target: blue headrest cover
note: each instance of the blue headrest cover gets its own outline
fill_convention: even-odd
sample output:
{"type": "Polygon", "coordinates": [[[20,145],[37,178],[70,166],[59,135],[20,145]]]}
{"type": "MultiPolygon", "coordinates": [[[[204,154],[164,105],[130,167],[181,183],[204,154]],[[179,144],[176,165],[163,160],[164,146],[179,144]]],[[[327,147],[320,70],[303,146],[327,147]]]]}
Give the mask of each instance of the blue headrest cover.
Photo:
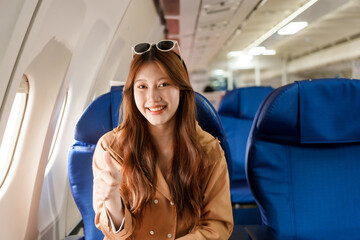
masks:
{"type": "Polygon", "coordinates": [[[241,88],[235,89],[226,93],[226,94],[223,98],[220,103],[218,112],[222,116],[228,116],[238,118],[243,118],[252,119],[254,118],[259,106],[264,98],[274,89],[271,87],[247,87],[245,88],[241,88]]]}
{"type": "Polygon", "coordinates": [[[220,144],[225,154],[226,159],[229,171],[230,178],[231,180],[231,171],[232,167],[231,162],[231,156],[229,144],[221,121],[219,116],[217,112],[210,102],[203,96],[195,91],[195,96],[197,116],[197,120],[202,129],[209,133],[220,141],[220,144]]]}
{"type": "Polygon", "coordinates": [[[122,101],[122,86],[118,88],[97,98],[87,107],[76,125],[75,130],[75,134],[74,138],[75,140],[90,144],[96,144],[100,137],[109,131],[117,127],[119,122],[119,113],[120,105],[122,101]]]}
{"type": "Polygon", "coordinates": [[[278,88],[271,93],[259,108],[254,124],[253,136],[282,141],[289,141],[299,143],[329,143],[356,142],[360,141],[360,109],[360,81],[347,79],[319,79],[317,80],[310,80],[300,81],[278,88]],[[257,132],[261,129],[261,137],[257,132]]]}

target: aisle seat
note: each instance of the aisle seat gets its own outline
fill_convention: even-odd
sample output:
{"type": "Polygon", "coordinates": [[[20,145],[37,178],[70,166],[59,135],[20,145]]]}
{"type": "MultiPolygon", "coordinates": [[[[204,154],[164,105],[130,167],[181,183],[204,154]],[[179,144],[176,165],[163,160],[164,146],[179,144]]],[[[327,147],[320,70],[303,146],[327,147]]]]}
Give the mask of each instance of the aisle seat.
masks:
{"type": "Polygon", "coordinates": [[[261,212],[262,224],[258,229],[252,227],[246,228],[251,236],[263,236],[257,239],[276,239],[280,240],[295,239],[360,239],[359,231],[360,227],[360,180],[359,176],[360,160],[360,80],[340,79],[320,79],[314,80],[299,81],[274,90],[261,105],[255,118],[250,134],[247,149],[247,175],[250,187],[261,212]]]}
{"type": "Polygon", "coordinates": [[[246,144],[252,123],[258,108],[265,96],[271,92],[274,89],[270,87],[247,87],[243,88],[240,88],[227,92],[220,103],[218,111],[225,131],[227,136],[232,158],[231,193],[232,202],[235,207],[241,207],[238,209],[234,209],[234,218],[236,223],[241,225],[258,224],[261,222],[260,213],[256,205],[252,194],[247,182],[245,172],[245,160],[246,144]]]}

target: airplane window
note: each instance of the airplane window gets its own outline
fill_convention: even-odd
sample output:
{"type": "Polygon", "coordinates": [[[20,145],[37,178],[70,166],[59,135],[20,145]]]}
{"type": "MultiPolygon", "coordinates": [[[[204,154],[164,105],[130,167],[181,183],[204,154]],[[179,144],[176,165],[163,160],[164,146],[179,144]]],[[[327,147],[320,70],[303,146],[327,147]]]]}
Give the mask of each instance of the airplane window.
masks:
{"type": "Polygon", "coordinates": [[[28,98],[29,86],[28,81],[26,76],[24,75],[17,93],[16,94],[9,117],[1,144],[0,149],[0,187],[1,187],[5,179],[10,168],[11,164],[15,151],[18,139],[24,116],[28,98]]]}
{"type": "MultiPolygon", "coordinates": [[[[57,137],[58,139],[59,132],[63,117],[68,96],[68,92],[67,92],[64,99],[59,115],[54,133],[54,137],[53,137],[49,153],[49,157],[48,158],[49,162],[50,162],[55,146],[56,141],[57,143],[57,137]]],[[[48,163],[46,171],[48,170],[49,165],[52,165],[48,163]]]]}

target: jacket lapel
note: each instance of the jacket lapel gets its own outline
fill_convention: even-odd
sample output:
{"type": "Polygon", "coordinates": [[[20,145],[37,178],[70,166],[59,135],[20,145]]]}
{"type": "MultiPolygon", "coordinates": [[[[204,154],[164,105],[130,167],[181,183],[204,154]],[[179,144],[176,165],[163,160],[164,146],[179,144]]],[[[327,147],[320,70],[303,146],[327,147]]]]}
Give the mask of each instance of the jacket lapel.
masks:
{"type": "Polygon", "coordinates": [[[172,201],[170,192],[169,187],[161,171],[159,166],[157,164],[156,166],[157,182],[156,187],[158,191],[162,194],[170,201],[172,201]]]}

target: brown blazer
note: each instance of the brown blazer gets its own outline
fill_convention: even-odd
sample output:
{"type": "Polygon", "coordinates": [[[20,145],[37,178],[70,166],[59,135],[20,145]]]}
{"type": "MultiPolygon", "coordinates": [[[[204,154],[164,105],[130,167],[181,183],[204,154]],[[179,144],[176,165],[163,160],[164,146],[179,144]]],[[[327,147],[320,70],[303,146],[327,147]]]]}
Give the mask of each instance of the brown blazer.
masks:
{"type": "MultiPolygon", "coordinates": [[[[104,234],[106,239],[123,239],[144,240],[151,239],[162,240],[160,239],[199,240],[228,239],[232,232],[233,226],[233,220],[229,184],[229,177],[224,153],[217,139],[201,129],[198,124],[197,129],[198,138],[201,144],[206,150],[208,157],[206,167],[210,174],[207,179],[203,184],[203,206],[200,223],[194,230],[190,232],[191,227],[186,216],[183,219],[177,218],[177,213],[175,205],[171,198],[169,187],[163,176],[159,167],[156,167],[157,179],[155,195],[151,203],[145,208],[143,217],[140,225],[133,221],[132,215],[129,210],[125,207],[125,224],[123,229],[117,233],[113,232],[104,207],[102,202],[98,202],[95,198],[93,204],[95,212],[95,224],[104,234]]],[[[103,169],[107,169],[102,157],[106,148],[112,157],[115,164],[121,172],[121,167],[117,160],[120,155],[116,152],[118,141],[119,131],[115,129],[102,136],[98,142],[93,159],[93,170],[94,178],[103,169]]]]}

